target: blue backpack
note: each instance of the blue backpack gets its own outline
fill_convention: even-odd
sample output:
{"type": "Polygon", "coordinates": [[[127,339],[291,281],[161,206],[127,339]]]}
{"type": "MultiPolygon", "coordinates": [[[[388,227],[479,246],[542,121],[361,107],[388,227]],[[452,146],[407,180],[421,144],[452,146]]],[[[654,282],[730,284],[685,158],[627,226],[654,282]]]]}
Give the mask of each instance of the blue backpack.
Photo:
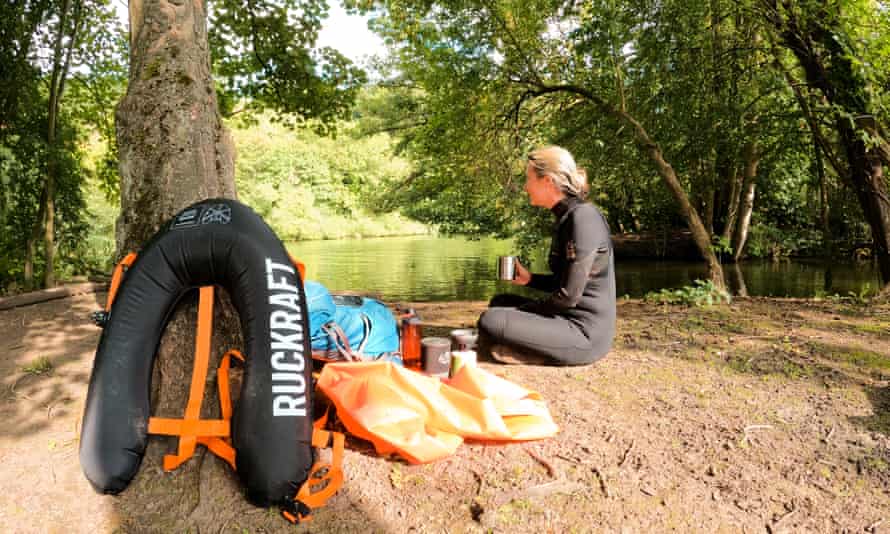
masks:
{"type": "Polygon", "coordinates": [[[309,316],[312,351],[314,356],[329,360],[347,360],[351,361],[385,359],[401,365],[401,359],[399,355],[399,334],[398,325],[392,313],[386,305],[378,300],[369,297],[331,295],[327,288],[318,282],[307,281],[304,285],[306,294],[309,316]]]}

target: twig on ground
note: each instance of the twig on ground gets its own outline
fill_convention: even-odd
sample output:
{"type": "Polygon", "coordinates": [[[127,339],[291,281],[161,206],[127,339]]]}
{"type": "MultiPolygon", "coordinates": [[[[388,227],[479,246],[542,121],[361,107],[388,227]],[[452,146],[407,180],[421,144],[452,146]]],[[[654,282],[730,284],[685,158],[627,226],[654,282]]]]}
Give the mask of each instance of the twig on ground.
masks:
{"type": "Polygon", "coordinates": [[[568,481],[564,479],[560,479],[555,481],[550,482],[530,487],[522,492],[525,496],[532,498],[536,498],[548,496],[557,493],[569,494],[584,490],[585,486],[580,483],[568,481]]]}
{"type": "Polygon", "coordinates": [[[625,451],[622,457],[622,458],[618,464],[618,467],[622,467],[623,465],[627,460],[631,452],[635,445],[635,440],[632,440],[631,444],[628,447],[625,451]]]}
{"type": "Polygon", "coordinates": [[[837,497],[837,493],[833,490],[825,486],[818,482],[812,481],[814,482],[811,482],[813,486],[834,497],[837,497]]]}
{"type": "Polygon", "coordinates": [[[826,460],[820,459],[816,461],[819,463],[820,463],[833,467],[837,468],[838,466],[837,464],[826,460]]]}
{"type": "Polygon", "coordinates": [[[601,489],[607,498],[611,498],[611,494],[607,485],[606,480],[604,476],[600,470],[594,465],[591,469],[598,478],[599,480],[601,489]]]}
{"type": "Polygon", "coordinates": [[[554,456],[561,459],[569,462],[572,463],[578,464],[582,463],[580,459],[566,456],[561,454],[555,454],[554,456]]]}
{"type": "Polygon", "coordinates": [[[772,527],[776,530],[780,525],[780,524],[784,522],[797,512],[797,508],[793,508],[777,520],[773,522],[772,527]]]}
{"type": "Polygon", "coordinates": [[[884,523],[885,519],[881,519],[876,521],[865,528],[865,531],[870,532],[875,532],[879,526],[883,523],[884,523]]]}
{"type": "Polygon", "coordinates": [[[742,439],[742,443],[755,443],[749,436],[748,432],[755,430],[761,430],[770,429],[774,428],[770,425],[747,425],[743,430],[744,435],[742,439]]]}
{"type": "Polygon", "coordinates": [[[835,427],[833,425],[827,434],[822,440],[822,442],[827,444],[833,435],[835,431],[835,427]]]}
{"type": "Polygon", "coordinates": [[[528,446],[524,449],[530,456],[547,469],[548,475],[552,478],[556,478],[557,471],[555,467],[548,461],[542,457],[533,450],[532,446],[528,446]]]}
{"type": "Polygon", "coordinates": [[[483,483],[483,476],[474,469],[472,469],[470,470],[477,482],[476,496],[477,494],[478,496],[481,492],[482,487],[483,483]]]}

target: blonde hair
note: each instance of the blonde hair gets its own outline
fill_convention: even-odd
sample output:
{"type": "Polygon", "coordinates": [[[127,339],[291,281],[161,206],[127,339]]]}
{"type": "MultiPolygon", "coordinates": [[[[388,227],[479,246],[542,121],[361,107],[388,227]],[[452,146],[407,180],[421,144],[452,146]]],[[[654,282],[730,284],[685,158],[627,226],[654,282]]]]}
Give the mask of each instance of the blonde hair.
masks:
{"type": "Polygon", "coordinates": [[[585,199],[589,189],[586,171],[582,168],[578,168],[572,155],[564,148],[557,146],[547,146],[531,151],[528,156],[528,162],[532,167],[539,178],[547,177],[566,194],[585,199]]]}

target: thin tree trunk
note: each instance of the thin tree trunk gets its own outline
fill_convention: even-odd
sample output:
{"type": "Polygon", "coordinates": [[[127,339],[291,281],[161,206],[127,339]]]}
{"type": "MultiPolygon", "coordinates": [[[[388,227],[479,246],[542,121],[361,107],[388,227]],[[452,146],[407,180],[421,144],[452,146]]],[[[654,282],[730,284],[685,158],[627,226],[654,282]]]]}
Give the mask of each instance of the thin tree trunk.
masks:
{"type": "Polygon", "coordinates": [[[830,232],[829,203],[828,187],[824,164],[818,140],[814,136],[813,143],[813,152],[814,150],[813,164],[819,186],[820,214],[820,220],[822,232],[822,242],[824,253],[829,257],[833,256],[833,243],[830,232]]]}
{"type": "Polygon", "coordinates": [[[23,269],[24,282],[26,291],[34,290],[34,264],[36,252],[36,243],[40,238],[42,231],[42,224],[44,215],[45,203],[45,190],[43,190],[38,205],[39,206],[36,220],[32,229],[31,234],[27,239],[26,243],[25,258],[23,269]]]}
{"type": "Polygon", "coordinates": [[[731,245],[733,250],[733,260],[737,262],[741,259],[748,235],[753,209],[755,196],[757,168],[761,157],[755,143],[750,141],[745,147],[744,152],[745,165],[738,223],[731,245]]]}
{"type": "Polygon", "coordinates": [[[744,178],[744,174],[736,170],[731,173],[729,194],[725,224],[720,237],[725,241],[730,242],[732,237],[733,231],[736,226],[740,204],[742,185],[744,178]]]}
{"type": "Polygon", "coordinates": [[[737,288],[737,295],[741,297],[747,297],[749,296],[746,284],[743,273],[741,267],[738,263],[733,263],[732,268],[735,277],[737,288]]]}
{"type": "MultiPolygon", "coordinates": [[[[193,202],[212,197],[235,198],[233,142],[220,120],[210,64],[204,1],[160,0],[130,0],[131,57],[129,86],[115,113],[121,177],[121,214],[117,224],[117,256],[140,249],[174,214],[193,202]]],[[[142,524],[161,530],[177,531],[192,530],[197,517],[224,517],[226,504],[244,502],[229,466],[217,460],[203,461],[207,454],[199,446],[198,458],[187,463],[170,476],[161,471],[163,453],[170,452],[173,445],[159,438],[152,438],[136,479],[118,502],[122,517],[138,517],[142,524]],[[201,499],[203,491],[213,492],[213,499],[201,499]]],[[[182,418],[192,373],[195,324],[195,299],[187,298],[173,315],[166,328],[157,352],[152,387],[154,415],[182,418]]],[[[217,291],[213,333],[213,369],[223,350],[241,346],[238,322],[225,292],[217,291]]],[[[206,388],[201,417],[215,415],[216,397],[215,388],[206,388]]]]}
{"type": "Polygon", "coordinates": [[[77,0],[74,9],[74,19],[68,40],[64,61],[62,63],[62,49],[67,30],[66,25],[71,0],[64,0],[54,50],[54,56],[49,98],[47,137],[48,156],[45,188],[44,252],[46,264],[44,274],[44,287],[48,288],[55,285],[54,267],[55,251],[55,200],[58,169],[57,154],[57,133],[61,99],[62,99],[73,52],[77,45],[82,14],[82,0],[77,0]]]}
{"type": "MultiPolygon", "coordinates": [[[[67,24],[70,8],[70,0],[63,0],[59,17],[59,22],[54,44],[53,61],[48,102],[47,125],[47,151],[48,155],[46,179],[44,186],[44,201],[43,210],[45,215],[43,227],[44,231],[43,238],[46,264],[44,271],[44,287],[52,287],[54,283],[54,220],[55,210],[54,206],[56,173],[56,130],[58,115],[58,109],[60,77],[64,80],[62,69],[63,42],[66,34],[67,24]]],[[[69,50],[73,47],[73,43],[69,43],[69,50]]]]}
{"type": "Polygon", "coordinates": [[[714,224],[715,206],[717,194],[715,188],[708,186],[705,190],[702,199],[703,223],[709,235],[713,235],[714,231],[714,224]]]}

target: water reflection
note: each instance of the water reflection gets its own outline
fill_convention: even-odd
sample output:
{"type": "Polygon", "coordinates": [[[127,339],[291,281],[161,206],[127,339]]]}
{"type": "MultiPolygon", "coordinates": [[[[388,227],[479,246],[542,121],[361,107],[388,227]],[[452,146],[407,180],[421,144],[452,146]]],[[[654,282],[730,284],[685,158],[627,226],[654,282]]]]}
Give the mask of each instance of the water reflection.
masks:
{"type": "MultiPolygon", "coordinates": [[[[491,239],[473,240],[423,236],[409,237],[351,240],[297,242],[287,244],[292,253],[306,264],[309,278],[320,281],[335,291],[355,291],[373,294],[390,301],[487,300],[497,292],[510,291],[531,295],[536,293],[496,280],[496,256],[515,252],[511,242],[491,239]]],[[[736,294],[744,287],[750,295],[809,297],[820,291],[845,295],[850,291],[859,292],[866,283],[876,288],[880,281],[876,267],[869,263],[844,264],[813,261],[762,262],[758,261],[724,266],[729,285],[736,294]]],[[[618,262],[616,269],[617,294],[638,297],[650,291],[686,285],[707,276],[704,264],[678,262],[627,260],[618,262]]],[[[546,271],[542,255],[532,261],[535,270],[546,271]]]]}

